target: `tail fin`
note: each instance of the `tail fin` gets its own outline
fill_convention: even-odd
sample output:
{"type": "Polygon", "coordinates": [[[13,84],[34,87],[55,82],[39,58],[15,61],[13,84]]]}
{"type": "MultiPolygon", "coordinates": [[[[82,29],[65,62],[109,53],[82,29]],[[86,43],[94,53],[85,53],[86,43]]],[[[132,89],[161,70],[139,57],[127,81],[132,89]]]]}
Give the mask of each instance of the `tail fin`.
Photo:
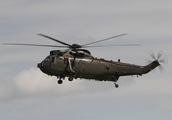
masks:
{"type": "Polygon", "coordinates": [[[147,65],[142,68],[143,70],[143,74],[145,74],[156,68],[156,67],[160,65],[160,63],[156,60],[147,65]]]}

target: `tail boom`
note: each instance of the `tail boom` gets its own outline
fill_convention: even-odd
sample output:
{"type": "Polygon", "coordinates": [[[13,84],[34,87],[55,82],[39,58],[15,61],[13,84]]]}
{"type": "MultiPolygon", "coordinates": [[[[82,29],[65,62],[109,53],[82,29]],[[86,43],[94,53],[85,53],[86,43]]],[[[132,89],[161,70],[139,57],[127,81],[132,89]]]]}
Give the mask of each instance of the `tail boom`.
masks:
{"type": "Polygon", "coordinates": [[[160,63],[156,60],[147,65],[141,68],[143,73],[144,74],[145,74],[156,68],[156,67],[160,65],[160,63]]]}

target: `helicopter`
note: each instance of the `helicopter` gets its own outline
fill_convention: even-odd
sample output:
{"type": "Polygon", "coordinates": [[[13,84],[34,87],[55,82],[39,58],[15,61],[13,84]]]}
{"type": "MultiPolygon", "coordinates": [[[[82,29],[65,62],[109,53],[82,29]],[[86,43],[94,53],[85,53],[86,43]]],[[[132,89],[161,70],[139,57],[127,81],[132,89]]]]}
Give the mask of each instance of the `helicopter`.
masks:
{"type": "MultiPolygon", "coordinates": [[[[56,76],[58,80],[57,79],[58,84],[62,84],[65,77],[68,77],[68,80],[71,81],[78,78],[83,79],[93,80],[100,81],[109,81],[114,82],[115,87],[117,88],[120,86],[116,83],[119,79],[119,77],[126,76],[131,76],[135,75],[140,76],[149,72],[159,66],[159,67],[162,71],[163,68],[160,63],[165,63],[166,60],[164,59],[159,60],[163,53],[159,52],[156,59],[154,52],[150,54],[153,59],[153,61],[149,60],[149,64],[148,64],[144,66],[126,63],[121,62],[119,58],[118,61],[106,60],[102,58],[97,58],[91,55],[91,52],[84,48],[95,47],[103,47],[106,45],[98,46],[90,46],[90,45],[105,41],[126,35],[127,34],[122,34],[118,35],[108,38],[96,41],[81,45],[77,44],[72,44],[72,45],[59,40],[53,38],[43,34],[37,34],[39,35],[59,43],[63,45],[64,46],[50,45],[32,44],[10,43],[4,43],[4,45],[19,45],[32,46],[51,47],[68,48],[64,50],[54,50],[50,51],[50,54],[41,62],[37,64],[37,67],[44,73],[51,76],[56,76]]],[[[122,44],[120,45],[109,45],[112,46],[141,46],[138,44],[122,44]]]]}

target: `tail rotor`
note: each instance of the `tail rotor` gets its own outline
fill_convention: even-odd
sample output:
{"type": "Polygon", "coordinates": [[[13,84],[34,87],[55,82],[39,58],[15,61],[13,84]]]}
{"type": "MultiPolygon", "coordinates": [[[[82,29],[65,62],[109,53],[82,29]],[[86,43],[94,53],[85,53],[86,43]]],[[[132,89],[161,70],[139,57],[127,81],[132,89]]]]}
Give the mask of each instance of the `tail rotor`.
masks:
{"type": "Polygon", "coordinates": [[[163,66],[161,65],[163,64],[167,64],[168,62],[168,60],[166,59],[161,59],[162,55],[163,57],[163,52],[162,51],[158,51],[157,57],[156,55],[155,57],[154,51],[150,51],[149,53],[152,59],[152,60],[147,59],[146,62],[149,64],[155,61],[159,63],[159,66],[158,67],[160,72],[163,72],[165,70],[163,66]]]}

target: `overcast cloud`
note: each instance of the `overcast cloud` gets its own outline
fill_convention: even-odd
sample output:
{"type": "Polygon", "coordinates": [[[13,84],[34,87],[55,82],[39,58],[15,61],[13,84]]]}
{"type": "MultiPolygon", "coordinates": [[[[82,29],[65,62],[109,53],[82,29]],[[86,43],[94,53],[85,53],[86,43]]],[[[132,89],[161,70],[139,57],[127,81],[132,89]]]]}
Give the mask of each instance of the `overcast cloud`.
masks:
{"type": "Polygon", "coordinates": [[[172,51],[171,47],[172,43],[171,39],[172,37],[172,2],[169,0],[131,0],[129,1],[125,0],[121,1],[115,0],[94,0],[90,1],[86,0],[78,1],[80,0],[48,0],[50,1],[42,0],[3,0],[0,5],[0,39],[1,43],[0,52],[1,57],[0,62],[0,115],[0,119],[5,120],[28,120],[32,119],[43,120],[66,120],[70,119],[81,120],[103,120],[105,119],[112,120],[116,119],[123,120],[131,119],[136,120],[172,120],[172,82],[171,61],[172,51]],[[145,59],[151,59],[149,53],[152,49],[156,53],[160,50],[164,52],[162,58],[168,58],[168,64],[164,65],[165,71],[161,73],[157,68],[155,71],[137,78],[136,76],[130,77],[121,77],[118,82],[120,86],[117,90],[112,82],[98,82],[93,80],[89,81],[82,79],[78,79],[70,82],[66,79],[62,85],[58,85],[56,77],[51,77],[44,74],[35,66],[40,62],[49,54],[49,51],[56,48],[29,47],[21,46],[5,46],[2,44],[6,42],[27,43],[60,45],[37,35],[38,33],[42,33],[66,42],[70,44],[74,43],[83,44],[124,33],[128,33],[128,35],[110,41],[99,43],[99,45],[124,44],[130,43],[141,44],[141,47],[120,47],[90,48],[92,55],[99,58],[104,58],[110,60],[116,60],[120,58],[122,62],[126,62],[141,65],[145,65],[145,59]]]}

